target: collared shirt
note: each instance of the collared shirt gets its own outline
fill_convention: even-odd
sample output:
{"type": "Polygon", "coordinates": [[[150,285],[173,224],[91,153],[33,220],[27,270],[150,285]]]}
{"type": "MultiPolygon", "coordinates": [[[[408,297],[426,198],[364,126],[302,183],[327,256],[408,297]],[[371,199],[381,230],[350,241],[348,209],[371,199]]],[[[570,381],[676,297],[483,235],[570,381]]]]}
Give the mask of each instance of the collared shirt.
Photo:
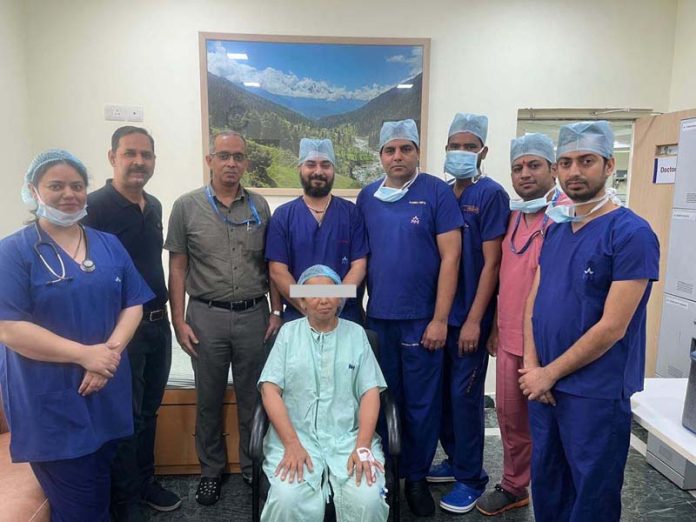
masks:
{"type": "Polygon", "coordinates": [[[145,205],[142,211],[138,204],[130,201],[113,187],[112,181],[110,178],[103,187],[89,194],[87,200],[87,215],[83,220],[83,224],[102,231],[116,235],[127,251],[136,267],[156,296],[153,300],[144,305],[145,312],[164,308],[168,298],[162,262],[163,234],[161,203],[152,195],[144,193],[145,205]]]}
{"type": "Polygon", "coordinates": [[[190,296],[201,299],[234,302],[262,296],[269,291],[267,263],[264,258],[265,235],[270,216],[270,209],[265,199],[260,195],[241,187],[231,205],[227,207],[216,198],[212,187],[213,200],[220,214],[213,209],[206,195],[206,190],[205,186],[183,195],[175,201],[170,217],[167,236],[164,248],[173,253],[188,255],[188,267],[186,277],[186,291],[190,296]],[[223,220],[223,216],[235,224],[254,219],[249,203],[250,197],[256,207],[261,223],[230,225],[223,220]]]}
{"type": "Polygon", "coordinates": [[[656,236],[647,222],[628,209],[621,207],[592,220],[574,232],[570,223],[555,224],[549,227],[543,244],[539,261],[541,276],[533,311],[533,333],[540,364],[544,367],[559,357],[601,319],[612,282],[648,279],[648,285],[623,337],[599,358],[558,381],[553,389],[583,397],[614,399],[625,399],[643,388],[645,360],[645,335],[646,307],[652,284],[659,277],[659,244],[656,236]]]}

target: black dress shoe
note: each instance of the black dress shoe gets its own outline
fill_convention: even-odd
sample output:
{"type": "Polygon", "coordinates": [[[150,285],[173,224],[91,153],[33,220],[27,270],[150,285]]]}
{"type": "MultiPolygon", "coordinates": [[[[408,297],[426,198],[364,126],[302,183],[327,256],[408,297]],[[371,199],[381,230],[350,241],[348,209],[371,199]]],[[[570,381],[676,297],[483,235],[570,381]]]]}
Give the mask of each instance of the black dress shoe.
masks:
{"type": "Polygon", "coordinates": [[[211,477],[202,477],[198,486],[195,497],[197,502],[202,505],[212,505],[219,500],[221,491],[221,479],[218,477],[215,478],[211,477]]]}
{"type": "Polygon", "coordinates": [[[412,513],[417,516],[423,517],[435,515],[435,504],[427,483],[425,479],[417,481],[405,481],[404,491],[407,502],[412,513]]]}

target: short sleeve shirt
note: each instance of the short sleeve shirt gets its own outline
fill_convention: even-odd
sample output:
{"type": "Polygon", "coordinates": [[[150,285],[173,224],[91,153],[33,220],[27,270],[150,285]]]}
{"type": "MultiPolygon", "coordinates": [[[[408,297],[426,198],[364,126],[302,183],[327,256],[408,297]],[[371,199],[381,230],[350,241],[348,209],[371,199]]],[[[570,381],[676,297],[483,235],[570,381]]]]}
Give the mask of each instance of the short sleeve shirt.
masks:
{"type": "Polygon", "coordinates": [[[548,229],[539,260],[541,276],[533,311],[533,333],[540,364],[546,365],[560,356],[601,319],[611,284],[615,281],[648,279],[648,286],[630,322],[623,338],[616,343],[601,357],[558,381],[554,388],[564,392],[591,398],[625,399],[643,388],[645,360],[645,331],[646,307],[652,284],[659,276],[659,244],[656,236],[647,222],[628,209],[621,207],[589,222],[576,232],[572,232],[571,223],[555,224],[548,229]]]}
{"type": "Polygon", "coordinates": [[[201,188],[184,195],[175,201],[170,217],[168,231],[164,248],[173,253],[188,255],[188,269],[186,277],[186,290],[189,295],[198,299],[234,302],[259,297],[268,292],[269,286],[267,265],[264,258],[265,235],[270,218],[270,211],[267,201],[261,196],[242,187],[235,199],[228,208],[216,198],[211,188],[213,200],[220,214],[215,211],[207,198],[205,188],[201,188]],[[222,215],[235,224],[254,219],[250,201],[255,206],[261,222],[236,225],[227,224],[222,215]]]}
{"type": "Polygon", "coordinates": [[[389,203],[373,197],[383,180],[379,180],[362,189],[357,200],[357,205],[363,216],[367,233],[369,248],[367,282],[369,297],[367,315],[377,319],[403,320],[431,318],[434,312],[441,259],[437,242],[437,236],[463,227],[463,219],[452,190],[442,179],[421,172],[401,200],[389,203]]]}
{"type": "MultiPolygon", "coordinates": [[[[480,277],[484,266],[483,243],[504,236],[510,215],[508,195],[502,186],[490,178],[482,177],[475,183],[467,187],[457,200],[464,222],[462,233],[462,251],[458,281],[458,288],[452,306],[449,318],[449,325],[461,326],[467,318],[477,292],[480,277]]],[[[491,300],[482,321],[491,324],[495,309],[495,298],[491,300]]]]}
{"type": "MultiPolygon", "coordinates": [[[[266,259],[285,264],[296,281],[305,269],[316,264],[323,264],[330,267],[343,279],[350,270],[352,262],[366,257],[369,251],[362,217],[353,203],[340,197],[332,197],[321,224],[316,220],[301,197],[277,207],[271,219],[266,242],[266,259]]],[[[340,316],[350,320],[361,321],[358,299],[348,299],[340,316]]],[[[287,304],[285,319],[299,318],[300,314],[287,304]]]]}
{"type": "MultiPolygon", "coordinates": [[[[104,343],[111,334],[123,309],[148,302],[154,295],[134,266],[127,252],[115,236],[85,227],[89,255],[96,267],[92,273],[83,272],[67,253],[54,243],[56,250],[43,243],[37,246],[38,236],[33,224],[2,240],[0,248],[0,321],[29,321],[60,336],[85,345],[104,343]],[[44,266],[44,260],[56,273],[61,274],[58,255],[63,259],[67,280],[51,283],[56,277],[44,266]],[[43,257],[43,262],[35,250],[35,245],[43,257]]],[[[10,449],[13,460],[35,462],[76,458],[94,452],[106,442],[130,435],[133,431],[130,372],[127,358],[123,357],[115,375],[100,392],[84,397],[77,393],[85,371],[78,365],[37,361],[23,356],[0,343],[0,388],[5,410],[12,434],[10,449]]],[[[43,232],[42,240],[52,242],[43,232]]]]}
{"type": "Polygon", "coordinates": [[[87,214],[82,223],[96,229],[113,234],[119,239],[128,252],[136,267],[157,297],[145,305],[146,310],[158,310],[164,308],[168,298],[162,262],[163,234],[162,213],[161,203],[152,195],[144,193],[145,205],[142,211],[139,205],[128,200],[113,187],[112,180],[108,180],[105,186],[89,194],[87,201],[87,214]]]}

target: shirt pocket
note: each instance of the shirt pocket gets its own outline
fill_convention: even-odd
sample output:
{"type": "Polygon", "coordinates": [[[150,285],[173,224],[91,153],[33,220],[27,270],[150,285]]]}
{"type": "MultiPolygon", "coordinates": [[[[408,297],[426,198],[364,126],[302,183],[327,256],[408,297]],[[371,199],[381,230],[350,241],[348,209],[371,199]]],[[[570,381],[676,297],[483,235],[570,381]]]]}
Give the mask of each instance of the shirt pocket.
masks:
{"type": "Polygon", "coordinates": [[[581,295],[588,298],[602,298],[602,305],[604,299],[608,293],[612,280],[611,258],[602,254],[596,254],[588,257],[578,265],[575,276],[577,285],[576,288],[580,289],[581,295]]]}
{"type": "Polygon", "coordinates": [[[51,441],[51,445],[56,448],[81,448],[93,435],[93,427],[85,399],[78,394],[76,390],[67,389],[40,394],[37,398],[39,409],[37,419],[42,435],[42,439],[51,441]]]}
{"type": "Polygon", "coordinates": [[[246,227],[243,245],[244,251],[255,252],[263,251],[265,244],[265,237],[267,222],[263,222],[260,224],[250,224],[246,227]]]}
{"type": "Polygon", "coordinates": [[[402,231],[412,234],[425,233],[432,234],[432,231],[429,208],[424,204],[410,204],[398,209],[399,215],[399,225],[402,231]]]}

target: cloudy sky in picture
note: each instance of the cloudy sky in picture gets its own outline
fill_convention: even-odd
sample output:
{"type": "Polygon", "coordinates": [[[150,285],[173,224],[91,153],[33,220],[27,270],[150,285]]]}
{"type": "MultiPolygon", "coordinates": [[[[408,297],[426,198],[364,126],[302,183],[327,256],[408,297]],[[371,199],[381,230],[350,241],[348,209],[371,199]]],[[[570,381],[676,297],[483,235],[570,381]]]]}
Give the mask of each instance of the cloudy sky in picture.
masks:
{"type": "Polygon", "coordinates": [[[219,76],[262,96],[264,92],[276,97],[281,104],[284,98],[301,98],[324,102],[333,102],[347,110],[360,106],[386,91],[422,72],[422,46],[364,45],[337,45],[208,40],[207,45],[208,72],[219,76]]]}

